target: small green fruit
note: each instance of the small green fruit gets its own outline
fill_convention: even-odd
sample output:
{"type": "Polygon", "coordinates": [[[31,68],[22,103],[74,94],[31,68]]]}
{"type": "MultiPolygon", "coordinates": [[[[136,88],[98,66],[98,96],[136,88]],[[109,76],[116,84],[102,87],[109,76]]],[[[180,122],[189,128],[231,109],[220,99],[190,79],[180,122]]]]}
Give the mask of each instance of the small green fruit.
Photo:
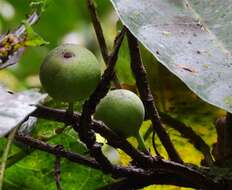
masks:
{"type": "Polygon", "coordinates": [[[95,56],[87,49],[75,44],[64,44],[57,47],[50,52],[45,59],[40,69],[40,80],[42,85],[49,95],[54,98],[61,101],[68,102],[72,103],[73,102],[87,99],[94,90],[99,82],[101,77],[100,65],[97,60],[95,56]]]}
{"type": "Polygon", "coordinates": [[[121,89],[115,90],[109,92],[100,102],[96,108],[95,119],[103,121],[107,126],[120,135],[126,138],[133,136],[137,138],[140,148],[145,151],[146,149],[143,140],[139,134],[139,130],[144,118],[145,113],[143,104],[139,97],[135,94],[128,90],[121,89]]]}

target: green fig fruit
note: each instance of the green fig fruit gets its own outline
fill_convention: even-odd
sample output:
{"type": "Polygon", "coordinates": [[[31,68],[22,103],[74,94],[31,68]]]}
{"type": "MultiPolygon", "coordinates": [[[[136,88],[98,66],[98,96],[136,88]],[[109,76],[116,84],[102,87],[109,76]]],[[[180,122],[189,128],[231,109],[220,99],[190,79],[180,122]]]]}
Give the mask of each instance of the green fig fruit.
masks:
{"type": "Polygon", "coordinates": [[[93,53],[88,50],[87,49],[75,44],[64,44],[59,46],[54,49],[48,54],[40,68],[40,74],[39,72],[40,80],[42,85],[49,95],[55,99],[62,101],[71,103],[87,99],[90,95],[95,89],[100,80],[101,76],[100,65],[97,60],[93,53]]]}
{"type": "Polygon", "coordinates": [[[110,128],[115,132],[120,135],[126,138],[133,136],[136,137],[139,144],[139,148],[144,151],[146,150],[143,139],[140,135],[139,132],[140,127],[144,119],[145,112],[143,104],[139,97],[131,91],[123,89],[114,90],[109,92],[100,102],[97,106],[94,118],[102,121],[110,128]]]}

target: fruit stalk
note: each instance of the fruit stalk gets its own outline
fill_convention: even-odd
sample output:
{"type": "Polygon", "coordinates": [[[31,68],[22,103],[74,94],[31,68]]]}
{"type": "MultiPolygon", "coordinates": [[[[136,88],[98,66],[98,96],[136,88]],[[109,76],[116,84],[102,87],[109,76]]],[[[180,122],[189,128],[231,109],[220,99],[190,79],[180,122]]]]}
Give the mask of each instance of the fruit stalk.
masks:
{"type": "Polygon", "coordinates": [[[138,143],[138,149],[145,153],[148,153],[149,152],[146,147],[143,137],[141,136],[139,132],[138,132],[135,137],[138,143]]]}
{"type": "Polygon", "coordinates": [[[73,102],[69,102],[68,104],[68,108],[66,112],[68,115],[73,115],[74,109],[74,103],[73,102]]]}

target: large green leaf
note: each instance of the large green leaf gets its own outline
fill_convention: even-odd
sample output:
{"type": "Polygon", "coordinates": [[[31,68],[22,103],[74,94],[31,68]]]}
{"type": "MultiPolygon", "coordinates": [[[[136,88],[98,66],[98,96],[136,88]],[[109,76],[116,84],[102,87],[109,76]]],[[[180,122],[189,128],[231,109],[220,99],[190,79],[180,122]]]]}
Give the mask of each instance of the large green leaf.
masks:
{"type": "Polygon", "coordinates": [[[231,21],[232,17],[232,11],[231,13],[232,4],[231,0],[224,0],[220,1],[214,0],[111,0],[122,21],[147,49],[149,49],[158,60],[172,72],[177,76],[193,91],[202,99],[212,104],[228,111],[232,113],[232,49],[232,32],[231,34],[232,25],[231,21]]]}

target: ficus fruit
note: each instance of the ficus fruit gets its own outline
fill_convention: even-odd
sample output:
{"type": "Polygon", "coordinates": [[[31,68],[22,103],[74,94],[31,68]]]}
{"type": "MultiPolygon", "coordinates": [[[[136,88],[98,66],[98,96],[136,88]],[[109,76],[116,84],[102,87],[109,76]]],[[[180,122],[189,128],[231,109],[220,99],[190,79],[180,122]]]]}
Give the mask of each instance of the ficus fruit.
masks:
{"type": "Polygon", "coordinates": [[[100,64],[98,62],[94,54],[85,48],[75,44],[62,44],[51,51],[47,56],[41,66],[39,75],[42,86],[47,91],[49,95],[55,99],[62,101],[71,103],[87,99],[92,92],[93,92],[101,78],[100,64]]]}
{"type": "Polygon", "coordinates": [[[142,137],[139,132],[140,127],[144,119],[145,112],[143,104],[139,97],[131,91],[123,89],[119,89],[117,90],[113,90],[108,93],[100,102],[97,106],[94,118],[102,121],[110,128],[115,132],[120,135],[126,138],[133,136],[138,140],[139,148],[143,151],[147,151],[142,137]]]}

